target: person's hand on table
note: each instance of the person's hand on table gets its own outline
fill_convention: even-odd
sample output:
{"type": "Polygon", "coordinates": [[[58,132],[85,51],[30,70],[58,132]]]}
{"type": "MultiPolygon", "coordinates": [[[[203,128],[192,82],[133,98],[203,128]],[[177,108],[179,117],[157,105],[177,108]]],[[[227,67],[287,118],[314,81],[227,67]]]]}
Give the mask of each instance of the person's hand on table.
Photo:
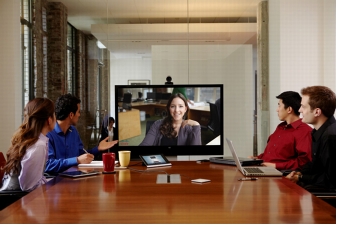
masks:
{"type": "Polygon", "coordinates": [[[297,183],[299,180],[299,178],[302,174],[299,172],[293,171],[284,178],[286,178],[290,180],[295,183],[297,183]]]}
{"type": "Polygon", "coordinates": [[[248,158],[253,159],[259,159],[255,156],[248,156],[248,158]]]}
{"type": "Polygon", "coordinates": [[[94,155],[93,155],[89,153],[88,154],[84,154],[77,157],[77,160],[78,164],[87,164],[92,162],[94,158],[94,155]]]}
{"type": "Polygon", "coordinates": [[[270,167],[276,168],[276,164],[274,163],[267,162],[263,162],[261,165],[265,166],[270,167]]]}

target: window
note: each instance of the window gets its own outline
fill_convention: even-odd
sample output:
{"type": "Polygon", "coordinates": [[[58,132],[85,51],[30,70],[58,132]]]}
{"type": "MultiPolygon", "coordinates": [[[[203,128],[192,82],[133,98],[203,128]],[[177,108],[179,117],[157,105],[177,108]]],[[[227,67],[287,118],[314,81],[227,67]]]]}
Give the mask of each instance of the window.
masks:
{"type": "Polygon", "coordinates": [[[76,66],[75,61],[76,52],[75,51],[75,38],[76,30],[72,25],[68,23],[67,30],[67,83],[66,87],[67,93],[75,94],[75,70],[76,66]]]}
{"type": "Polygon", "coordinates": [[[47,75],[48,71],[47,64],[47,34],[47,19],[46,10],[43,6],[42,11],[42,30],[45,32],[42,38],[42,44],[43,62],[43,83],[42,87],[43,97],[47,97],[47,87],[48,89],[47,82],[47,75]]]}
{"type": "Polygon", "coordinates": [[[20,17],[21,25],[21,35],[22,57],[22,65],[23,87],[23,107],[29,100],[34,98],[34,88],[33,71],[32,58],[33,54],[32,43],[32,5],[31,0],[21,0],[21,19],[20,17]]]}

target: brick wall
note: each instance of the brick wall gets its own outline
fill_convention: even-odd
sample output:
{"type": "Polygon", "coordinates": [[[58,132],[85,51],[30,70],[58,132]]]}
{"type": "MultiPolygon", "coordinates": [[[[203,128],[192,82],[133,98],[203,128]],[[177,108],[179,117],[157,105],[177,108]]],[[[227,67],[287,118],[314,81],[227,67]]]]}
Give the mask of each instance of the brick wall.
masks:
{"type": "Polygon", "coordinates": [[[101,88],[101,92],[100,92],[102,96],[101,101],[101,108],[107,110],[108,112],[110,108],[110,104],[109,102],[110,98],[113,98],[113,95],[110,94],[110,54],[108,50],[107,49],[103,49],[103,61],[102,74],[101,83],[102,81],[101,88]]]}
{"type": "MultiPolygon", "coordinates": [[[[35,9],[33,35],[36,63],[34,67],[36,91],[36,97],[46,96],[54,101],[61,95],[67,93],[67,9],[62,3],[56,2],[47,2],[47,0],[35,0],[34,7],[35,9]],[[43,36],[47,37],[47,69],[47,76],[43,74],[44,68],[42,63],[44,55],[43,50],[43,36]],[[46,10],[47,20],[47,31],[44,30],[42,24],[42,16],[44,8],[46,10]]],[[[99,73],[98,58],[98,48],[96,44],[96,39],[91,35],[87,35],[80,31],[76,31],[76,52],[75,95],[81,99],[81,116],[78,122],[77,127],[85,147],[89,149],[98,144],[98,131],[93,129],[96,125],[96,119],[97,109],[109,109],[109,52],[104,49],[104,66],[101,68],[102,72],[100,90],[98,88],[99,73]],[[101,97],[98,104],[98,93],[101,97]]]]}
{"type": "Polygon", "coordinates": [[[51,99],[55,101],[60,95],[65,94],[66,90],[67,61],[67,9],[62,3],[56,2],[48,2],[47,19],[48,41],[48,89],[47,96],[51,99]]]}

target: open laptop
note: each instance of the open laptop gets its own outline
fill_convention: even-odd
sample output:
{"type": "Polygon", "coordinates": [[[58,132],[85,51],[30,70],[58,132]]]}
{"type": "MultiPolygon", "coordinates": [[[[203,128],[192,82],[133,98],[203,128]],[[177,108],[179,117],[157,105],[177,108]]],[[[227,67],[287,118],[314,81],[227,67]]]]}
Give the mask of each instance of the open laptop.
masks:
{"type": "MultiPolygon", "coordinates": [[[[236,164],[232,156],[225,156],[221,157],[210,157],[209,159],[211,163],[223,164],[228,165],[233,165],[235,166],[236,164]]],[[[260,159],[253,159],[241,157],[239,157],[239,159],[241,166],[248,166],[259,165],[264,162],[260,159]]]]}
{"type": "Polygon", "coordinates": [[[232,141],[227,138],[226,139],[227,142],[234,159],[237,167],[240,172],[245,176],[281,176],[283,175],[282,172],[281,172],[276,169],[272,167],[263,167],[265,166],[259,167],[242,167],[239,160],[234,147],[232,143],[232,141]]]}

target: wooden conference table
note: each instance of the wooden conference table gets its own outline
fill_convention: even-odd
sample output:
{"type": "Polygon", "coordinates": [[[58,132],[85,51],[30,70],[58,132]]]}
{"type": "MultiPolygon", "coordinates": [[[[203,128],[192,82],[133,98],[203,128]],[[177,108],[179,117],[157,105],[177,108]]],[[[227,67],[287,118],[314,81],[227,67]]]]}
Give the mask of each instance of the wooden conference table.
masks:
{"type": "Polygon", "coordinates": [[[173,161],[171,167],[147,169],[136,162],[131,162],[129,169],[119,171],[115,174],[102,174],[79,179],[72,179],[58,176],[11,205],[0,212],[0,224],[9,223],[79,223],[83,224],[96,223],[266,223],[290,223],[294,224],[315,223],[336,223],[336,211],[333,207],[296,185],[284,178],[260,178],[256,181],[238,181],[242,176],[234,166],[217,165],[206,162],[199,164],[194,161],[173,161]],[[179,174],[181,178],[181,184],[156,184],[157,174],[165,174],[165,172],[169,174],[179,174]],[[198,178],[211,179],[210,183],[200,184],[191,183],[191,179],[198,178]],[[145,171],[134,171],[135,169],[145,171]]]}

